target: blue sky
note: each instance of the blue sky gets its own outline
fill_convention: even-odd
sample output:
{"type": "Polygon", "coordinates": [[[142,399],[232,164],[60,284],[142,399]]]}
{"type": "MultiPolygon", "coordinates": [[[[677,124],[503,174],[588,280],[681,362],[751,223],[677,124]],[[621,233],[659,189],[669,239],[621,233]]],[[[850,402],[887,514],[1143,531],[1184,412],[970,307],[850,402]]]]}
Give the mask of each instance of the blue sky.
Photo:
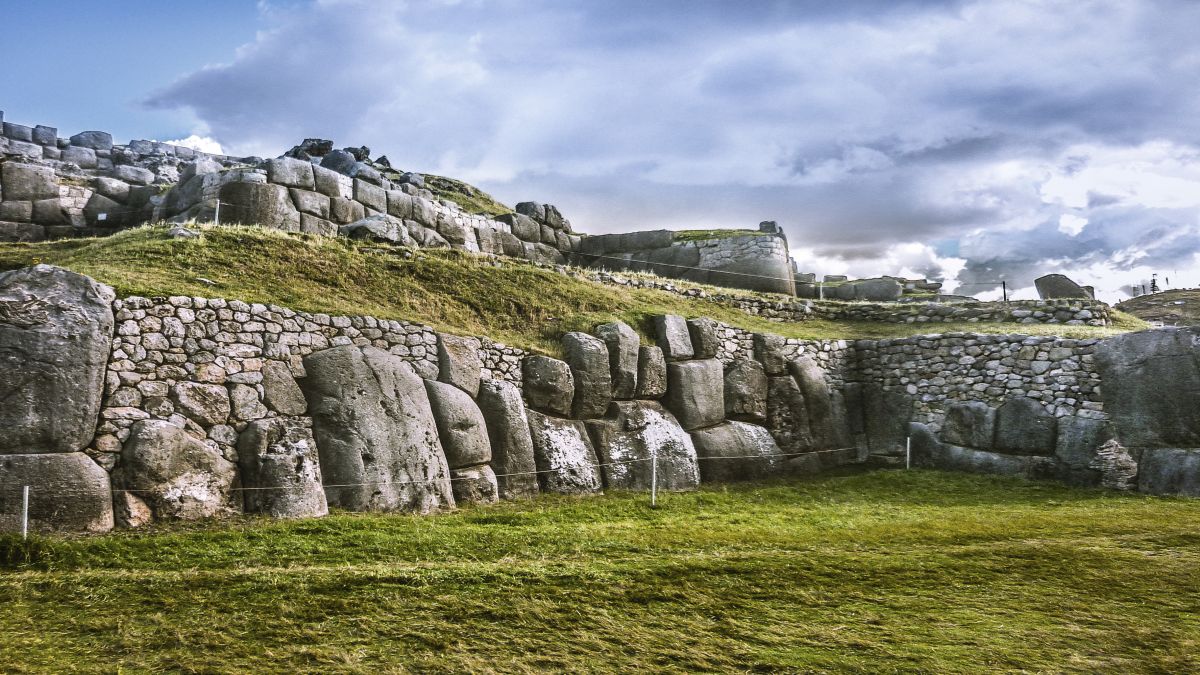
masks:
{"type": "Polygon", "coordinates": [[[965,291],[986,294],[1000,276],[1027,295],[1035,275],[1062,271],[1116,299],[1120,288],[1160,272],[1178,284],[1200,285],[1200,41],[1200,3],[1183,0],[1039,0],[788,2],[497,0],[297,0],[293,2],[0,2],[6,37],[0,45],[0,107],[11,121],[57,125],[65,135],[87,128],[111,130],[118,139],[204,136],[236,154],[277,155],[307,136],[332,138],[340,145],[367,145],[400,167],[464,177],[508,202],[531,199],[556,203],[580,230],[596,233],[662,227],[747,227],[770,218],[783,224],[801,268],[825,273],[926,275],[961,282],[965,291]]]}

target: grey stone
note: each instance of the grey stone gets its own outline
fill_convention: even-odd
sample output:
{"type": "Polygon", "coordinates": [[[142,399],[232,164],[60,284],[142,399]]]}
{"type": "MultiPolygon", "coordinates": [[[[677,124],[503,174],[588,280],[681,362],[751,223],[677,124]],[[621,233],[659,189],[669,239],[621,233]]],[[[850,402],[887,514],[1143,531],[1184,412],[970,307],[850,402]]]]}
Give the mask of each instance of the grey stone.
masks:
{"type": "Polygon", "coordinates": [[[691,432],[691,435],[699,462],[701,479],[704,483],[715,482],[720,483],[763,479],[780,476],[787,472],[787,464],[774,440],[765,428],[737,421],[731,421],[719,425],[691,432]]]}
{"type": "Polygon", "coordinates": [[[406,246],[413,244],[403,223],[403,222],[384,214],[374,214],[339,228],[339,235],[354,239],[393,243],[406,246]]]}
{"type": "Polygon", "coordinates": [[[98,161],[95,150],[85,147],[76,146],[72,145],[62,151],[60,155],[61,161],[74,164],[78,166],[82,169],[94,169],[98,166],[98,161]]]}
{"type": "Polygon", "coordinates": [[[155,176],[154,172],[144,168],[126,165],[119,165],[114,167],[112,171],[113,177],[122,181],[135,185],[149,185],[154,182],[155,176]]]}
{"type": "Polygon", "coordinates": [[[341,198],[348,199],[352,198],[352,181],[347,177],[323,166],[314,165],[312,169],[314,178],[315,190],[320,193],[332,199],[341,198]]]}
{"type": "Polygon", "coordinates": [[[543,491],[567,494],[594,494],[602,492],[602,483],[597,460],[583,421],[559,419],[531,410],[527,412],[534,451],[540,487],[543,491]]]}
{"type": "Polygon", "coordinates": [[[489,504],[497,502],[499,497],[498,481],[491,467],[483,465],[451,470],[451,475],[454,498],[459,505],[466,504],[489,504]]]}
{"type": "Polygon", "coordinates": [[[788,363],[789,371],[796,380],[804,399],[809,421],[809,426],[814,446],[818,449],[832,449],[850,445],[847,433],[844,411],[838,409],[823,370],[811,357],[802,356],[788,363]]]}
{"type": "Polygon", "coordinates": [[[1050,455],[1054,453],[1056,445],[1057,419],[1041,403],[1025,397],[1013,397],[1006,400],[997,408],[995,443],[994,447],[997,452],[1020,455],[1050,455]]]}
{"type": "Polygon", "coordinates": [[[223,203],[221,214],[222,223],[238,223],[279,229],[297,233],[300,229],[300,216],[291,199],[287,188],[281,185],[243,182],[230,182],[220,188],[219,198],[223,203]]]}
{"type": "Polygon", "coordinates": [[[1142,450],[1138,470],[1137,486],[1139,491],[1154,494],[1200,497],[1200,449],[1192,448],[1147,448],[1142,450]]]}
{"type": "Polygon", "coordinates": [[[512,234],[522,241],[533,242],[539,242],[541,237],[539,224],[526,215],[518,213],[504,214],[497,216],[496,220],[509,225],[512,234]]]}
{"type": "Polygon", "coordinates": [[[297,416],[302,415],[306,412],[307,404],[302,391],[292,374],[288,365],[279,361],[269,360],[264,363],[262,371],[263,400],[270,409],[282,415],[291,416],[297,416]]]}
{"type": "Polygon", "coordinates": [[[65,224],[66,218],[62,208],[60,200],[56,198],[52,198],[33,202],[32,215],[32,220],[37,223],[48,225],[65,224]]]}
{"type": "Polygon", "coordinates": [[[0,164],[0,188],[6,201],[34,201],[59,197],[59,185],[54,171],[48,167],[9,161],[0,164]]]}
{"type": "Polygon", "coordinates": [[[2,126],[4,136],[17,141],[27,142],[32,143],[34,139],[33,136],[33,128],[23,125],[5,122],[2,126]]]}
{"type": "Polygon", "coordinates": [[[724,419],[724,393],[723,370],[721,362],[714,359],[667,363],[668,386],[664,404],[676,417],[683,428],[689,431],[721,423],[724,419]]]}
{"type": "Polygon", "coordinates": [[[765,425],[779,447],[786,453],[807,452],[812,451],[815,445],[810,427],[808,410],[803,395],[794,377],[784,375],[767,377],[767,400],[765,425]]]}
{"type": "Polygon", "coordinates": [[[320,166],[344,175],[349,175],[349,173],[356,165],[357,161],[353,155],[344,150],[334,150],[324,155],[322,159],[320,166]]]}
{"type": "Polygon", "coordinates": [[[495,472],[500,496],[505,499],[514,499],[535,496],[538,490],[534,452],[526,409],[519,389],[513,384],[504,380],[492,379],[481,382],[477,402],[486,424],[492,452],[491,465],[495,472]]]}
{"type": "Polygon", "coordinates": [[[31,222],[33,219],[33,203],[28,201],[10,201],[0,202],[0,220],[14,222],[31,222]]]}
{"type": "Polygon", "coordinates": [[[353,510],[402,510],[427,512],[454,505],[449,471],[423,381],[401,358],[373,347],[358,347],[347,345],[315,352],[303,359],[307,375],[301,383],[307,397],[329,504],[353,510]]]}
{"type": "Polygon", "coordinates": [[[716,358],[720,344],[717,332],[717,323],[710,318],[703,317],[686,320],[693,348],[693,354],[695,359],[707,359],[716,358]]]}
{"type": "Polygon", "coordinates": [[[47,146],[56,146],[57,142],[57,129],[55,128],[42,125],[38,125],[33,129],[32,138],[32,142],[47,146]]]}
{"type": "Polygon", "coordinates": [[[491,459],[491,445],[483,415],[473,399],[462,390],[449,384],[426,380],[425,385],[447,463],[451,470],[488,463],[491,459]]]}
{"type": "Polygon", "coordinates": [[[360,178],[355,178],[353,185],[353,196],[355,200],[363,204],[367,207],[382,213],[387,211],[387,202],[386,193],[382,188],[372,184],[360,178]]]}
{"type": "Polygon", "coordinates": [[[96,533],[111,530],[114,523],[112,494],[108,474],[90,458],[81,452],[54,454],[18,454],[0,455],[0,532],[19,532],[21,528],[21,512],[24,486],[30,486],[29,505],[29,529],[34,532],[81,532],[96,533]]]}
{"type": "Polygon", "coordinates": [[[948,444],[992,451],[995,434],[995,409],[982,402],[976,401],[949,404],[946,409],[945,419],[941,431],[941,439],[948,444]]]}
{"type": "Polygon", "coordinates": [[[115,297],[113,290],[81,275],[46,264],[0,273],[0,402],[0,454],[66,453],[84,449],[95,434],[114,324],[111,304],[115,297]]]}
{"type": "Polygon", "coordinates": [[[342,224],[349,224],[363,219],[366,215],[365,208],[362,204],[349,198],[343,198],[337,197],[331,199],[330,210],[330,217],[335,223],[342,224]]]}
{"type": "MultiPolygon", "coordinates": [[[[1108,421],[1070,416],[1059,419],[1055,456],[1058,461],[1057,478],[1070,485],[1085,487],[1099,487],[1103,482],[1101,467],[1103,462],[1097,462],[1099,450],[1112,439],[1112,432],[1108,421]]],[[[1136,461],[1132,465],[1136,472],[1136,461]]]]}
{"type": "Polygon", "coordinates": [[[966,448],[945,444],[923,444],[921,454],[914,451],[913,460],[914,466],[971,473],[1007,475],[1035,479],[1044,479],[1052,477],[1054,472],[1054,461],[1048,457],[1006,454],[966,448]]]}
{"type": "Polygon", "coordinates": [[[87,131],[76,134],[70,137],[69,141],[71,146],[77,146],[89,148],[95,150],[111,151],[113,147],[113,141],[110,133],[99,131],[87,131]]]}
{"type": "Polygon", "coordinates": [[[481,378],[482,364],[479,354],[480,345],[478,339],[439,333],[438,340],[439,381],[455,386],[473,397],[478,396],[481,378]]]}
{"type": "Polygon", "coordinates": [[[89,199],[84,209],[84,214],[87,221],[103,226],[111,226],[124,224],[133,220],[132,215],[127,209],[117,202],[98,193],[94,193],[89,199]]]}
{"type": "Polygon", "coordinates": [[[768,376],[784,375],[788,372],[788,361],[785,352],[786,341],[781,335],[756,333],[753,336],[753,347],[755,359],[762,363],[768,376]]]}
{"type": "Polygon", "coordinates": [[[312,166],[310,162],[289,157],[281,157],[266,161],[267,180],[271,183],[307,190],[315,190],[315,180],[312,166]]]}
{"type": "Polygon", "coordinates": [[[766,420],[767,408],[768,380],[761,362],[746,359],[735,359],[726,365],[724,376],[724,395],[725,417],[734,420],[761,423],[766,420]]]}
{"type": "Polygon", "coordinates": [[[674,417],[658,403],[646,401],[615,401],[611,406],[605,418],[587,421],[587,426],[600,463],[606,489],[627,490],[649,490],[654,478],[660,490],[682,491],[696,489],[700,479],[696,454],[691,438],[682,428],[674,417]]]}
{"type": "Polygon", "coordinates": [[[401,219],[412,219],[414,210],[413,205],[413,197],[399,190],[386,190],[387,208],[388,214],[401,219]]]}
{"type": "Polygon", "coordinates": [[[1035,279],[1034,283],[1039,296],[1044,300],[1062,298],[1069,298],[1092,299],[1092,295],[1080,285],[1064,275],[1060,274],[1050,274],[1035,279]]]}
{"type": "Polygon", "coordinates": [[[1200,385],[1200,328],[1168,328],[1125,334],[1103,340],[1096,347],[1095,360],[1104,385],[1101,390],[1105,409],[1112,419],[1116,436],[1123,446],[1134,448],[1149,447],[1200,447],[1200,407],[1197,395],[1200,385]]]}
{"type": "Polygon", "coordinates": [[[244,384],[234,384],[229,387],[230,414],[235,421],[247,421],[260,419],[266,417],[270,411],[262,404],[256,387],[244,384]]]}
{"type": "Polygon", "coordinates": [[[848,289],[852,292],[852,297],[846,299],[862,301],[887,302],[898,300],[903,295],[903,285],[895,279],[890,278],[859,279],[843,285],[837,290],[848,289]]]}
{"type": "Polygon", "coordinates": [[[322,484],[317,448],[310,429],[297,421],[284,418],[272,418],[251,422],[238,438],[238,454],[244,491],[244,507],[246,512],[267,514],[277,518],[299,518],[324,516],[329,512],[322,484]]]}
{"type": "Polygon", "coordinates": [[[301,213],[311,214],[323,219],[328,219],[330,214],[330,198],[319,193],[295,188],[290,189],[291,196],[296,207],[301,213]]]}
{"type": "MultiPolygon", "coordinates": [[[[904,453],[909,425],[913,416],[913,399],[902,391],[887,390],[875,383],[870,383],[861,390],[863,420],[867,443],[867,450],[870,454],[884,456],[898,456],[904,453]]],[[[837,397],[834,391],[834,408],[837,409],[837,397]]],[[[841,444],[849,444],[849,439],[844,439],[841,444]]]]}
{"type": "Polygon", "coordinates": [[[658,346],[663,350],[664,357],[669,361],[675,361],[693,358],[694,354],[689,329],[686,321],[683,317],[676,315],[659,315],[654,317],[654,324],[658,346]]]}
{"type": "Polygon", "coordinates": [[[617,321],[598,325],[595,330],[596,335],[604,342],[608,350],[613,399],[621,400],[633,399],[637,394],[640,336],[626,323],[617,321]]]}
{"type": "Polygon", "coordinates": [[[568,332],[562,339],[566,362],[571,370],[575,389],[572,408],[572,416],[579,419],[587,419],[605,416],[612,396],[612,382],[609,361],[609,353],[606,344],[597,338],[582,332],[568,332]]]}
{"type": "Polygon", "coordinates": [[[190,520],[231,515],[241,512],[241,499],[234,490],[238,487],[236,467],[215,449],[191,436],[183,429],[161,420],[141,420],[133,425],[129,438],[123,445],[120,464],[114,477],[115,484],[132,491],[150,507],[156,519],[173,519],[190,520]]]}
{"type": "Polygon", "coordinates": [[[96,191],[109,198],[122,203],[128,199],[130,191],[130,187],[128,183],[117,179],[101,176],[95,179],[95,183],[96,191]]]}
{"type": "Polygon", "coordinates": [[[176,384],[172,389],[171,396],[177,410],[194,421],[204,426],[223,424],[227,421],[232,410],[232,406],[228,390],[223,385],[187,381],[176,384]]]}
{"type": "Polygon", "coordinates": [[[566,362],[540,355],[529,355],[523,359],[523,388],[526,401],[530,408],[561,416],[570,415],[575,393],[575,383],[570,367],[566,362]]]}
{"type": "Polygon", "coordinates": [[[545,221],[546,217],[546,211],[544,205],[536,202],[528,201],[530,202],[520,202],[515,207],[516,212],[539,222],[545,221]]]}
{"type": "Polygon", "coordinates": [[[220,173],[223,168],[221,164],[213,160],[202,157],[186,164],[182,168],[179,173],[179,182],[186,182],[197,176],[220,173]]]}
{"type": "Polygon", "coordinates": [[[307,213],[300,213],[300,233],[329,237],[337,236],[339,232],[338,226],[328,220],[317,217],[307,213]]]}
{"type": "Polygon", "coordinates": [[[637,399],[658,399],[665,395],[667,382],[666,360],[660,347],[654,346],[641,346],[639,350],[638,363],[638,377],[636,395],[637,399]]]}

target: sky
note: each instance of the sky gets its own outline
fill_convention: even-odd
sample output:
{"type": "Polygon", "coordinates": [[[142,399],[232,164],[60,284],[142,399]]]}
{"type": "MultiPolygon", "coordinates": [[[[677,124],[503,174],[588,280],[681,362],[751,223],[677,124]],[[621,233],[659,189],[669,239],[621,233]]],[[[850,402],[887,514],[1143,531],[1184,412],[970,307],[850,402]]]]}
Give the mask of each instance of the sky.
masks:
{"type": "Polygon", "coordinates": [[[599,233],[665,228],[755,227],[763,219],[781,223],[801,271],[864,277],[888,274],[944,279],[947,289],[993,299],[1003,279],[1014,297],[1035,297],[1031,281],[1044,273],[1065,273],[1113,302],[1157,272],[1160,285],[1200,287],[1200,7],[1194,0],[943,0],[783,1],[353,0],[26,2],[0,0],[0,18],[31,30],[6,30],[0,45],[0,105],[9,121],[58,126],[64,136],[85,129],[109,130],[118,138],[189,139],[239,155],[277,156],[306,137],[331,138],[340,146],[366,145],[398,167],[466,179],[508,204],[529,199],[556,204],[579,231],[599,233]]]}

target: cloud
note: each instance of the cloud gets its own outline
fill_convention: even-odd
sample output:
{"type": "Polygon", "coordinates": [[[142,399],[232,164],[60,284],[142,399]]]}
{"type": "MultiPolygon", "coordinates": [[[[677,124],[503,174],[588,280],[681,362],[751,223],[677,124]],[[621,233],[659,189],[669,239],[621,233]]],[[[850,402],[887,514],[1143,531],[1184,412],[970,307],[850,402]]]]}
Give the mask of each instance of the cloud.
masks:
{"type": "Polygon", "coordinates": [[[1200,21],[1200,3],[1164,0],[980,0],[968,2],[756,2],[675,1],[597,3],[561,0],[472,0],[433,2],[322,0],[284,8],[264,4],[263,31],[223,62],[185,75],[147,100],[147,106],[190,111],[231,153],[276,155],[305,137],[328,137],[346,145],[366,144],[404,168],[447,174],[473,181],[507,202],[533,198],[558,204],[582,231],[601,232],[661,227],[743,227],[777,219],[813,269],[842,267],[864,275],[909,271],[956,277],[963,287],[984,290],[1002,274],[1022,289],[1046,271],[1070,270],[1108,289],[1143,265],[1172,264],[1191,255],[1200,197],[1199,46],[1190,33],[1200,21]]]}
{"type": "Polygon", "coordinates": [[[163,141],[165,143],[172,145],[190,148],[202,152],[219,155],[225,154],[221,145],[216,139],[206,136],[196,134],[192,134],[185,138],[163,141]]]}

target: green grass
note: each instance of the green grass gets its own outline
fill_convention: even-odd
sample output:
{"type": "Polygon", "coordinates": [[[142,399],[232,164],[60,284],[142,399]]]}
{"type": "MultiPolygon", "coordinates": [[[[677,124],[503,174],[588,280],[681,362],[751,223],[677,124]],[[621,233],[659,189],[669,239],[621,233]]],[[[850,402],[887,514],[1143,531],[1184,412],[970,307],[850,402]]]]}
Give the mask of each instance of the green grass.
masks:
{"type": "Polygon", "coordinates": [[[679,242],[687,242],[720,239],[747,236],[774,236],[774,235],[756,230],[722,229],[711,229],[707,230],[680,230],[674,231],[674,241],[679,242]]]}
{"type": "Polygon", "coordinates": [[[495,216],[513,212],[513,209],[497,201],[489,194],[464,182],[451,178],[430,174],[423,174],[426,188],[433,192],[436,197],[450,200],[456,202],[465,212],[495,216]]]}
{"type": "Polygon", "coordinates": [[[646,495],[619,494],[589,499],[550,497],[430,517],[342,514],[319,520],[283,522],[248,519],[75,539],[42,539],[40,563],[0,574],[0,672],[118,671],[247,672],[687,671],[918,672],[1194,672],[1200,668],[1200,501],[1087,491],[1010,479],[915,471],[857,474],[666,495],[657,511],[648,508],[646,495]]]}
{"type": "MultiPolygon", "coordinates": [[[[304,311],[418,321],[449,332],[487,336],[514,346],[556,354],[559,336],[570,330],[590,330],[595,324],[621,318],[650,338],[652,316],[665,313],[711,317],[748,330],[773,332],[789,337],[814,339],[890,337],[956,330],[979,332],[1024,332],[1082,337],[1105,335],[1131,329],[1005,324],[892,324],[834,321],[774,322],[710,300],[689,298],[664,291],[618,287],[570,277],[513,259],[493,260],[449,250],[411,250],[254,228],[204,226],[198,239],[171,239],[163,227],[142,227],[101,238],[32,243],[0,243],[0,270],[14,269],[38,262],[63,266],[113,286],[121,296],[193,295],[277,304],[304,311]]],[[[709,287],[708,292],[730,294],[737,292],[709,287]]]]}
{"type": "Polygon", "coordinates": [[[1200,289],[1173,289],[1135,297],[1117,304],[1116,308],[1147,321],[1157,321],[1169,326],[1189,326],[1200,325],[1200,289]]]}

